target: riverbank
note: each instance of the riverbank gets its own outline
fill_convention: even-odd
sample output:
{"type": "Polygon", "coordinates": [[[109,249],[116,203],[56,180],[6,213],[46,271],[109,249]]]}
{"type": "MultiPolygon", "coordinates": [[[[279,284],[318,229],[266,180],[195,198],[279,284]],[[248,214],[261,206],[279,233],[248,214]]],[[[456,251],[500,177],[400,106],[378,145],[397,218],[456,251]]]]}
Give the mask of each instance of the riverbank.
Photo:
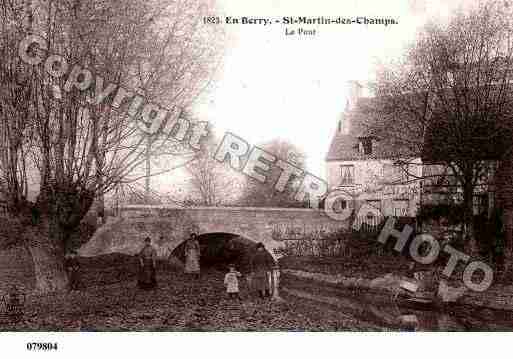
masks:
{"type": "MultiPolygon", "coordinates": [[[[389,273],[378,277],[373,278],[357,276],[348,276],[340,274],[331,274],[307,271],[303,270],[282,268],[282,275],[284,282],[288,276],[309,282],[315,282],[319,285],[337,288],[342,288],[364,295],[366,294],[378,299],[388,301],[399,292],[404,292],[405,290],[401,288],[401,282],[406,281],[413,282],[412,278],[406,276],[389,273]]],[[[513,285],[493,285],[487,291],[481,292],[477,292],[465,289],[462,285],[455,287],[453,281],[446,290],[451,293],[458,292],[448,304],[450,306],[467,306],[512,312],[513,315],[513,285]]]]}
{"type": "Polygon", "coordinates": [[[0,325],[0,330],[67,331],[244,331],[375,331],[430,330],[513,330],[513,311],[497,312],[475,306],[459,306],[449,312],[414,311],[397,306],[391,299],[392,291],[383,290],[377,286],[372,288],[373,279],[324,274],[295,270],[283,269],[280,291],[283,301],[261,300],[248,291],[246,280],[241,281],[241,302],[231,301],[226,298],[223,282],[224,272],[205,267],[200,280],[194,280],[167,261],[159,261],[157,275],[160,288],[154,292],[139,291],[136,287],[138,261],[134,256],[113,254],[90,258],[80,258],[82,286],[80,292],[41,295],[31,294],[28,289],[23,321],[15,325],[0,325]]]}
{"type": "Polygon", "coordinates": [[[280,294],[287,301],[300,299],[304,302],[314,303],[319,309],[324,311],[328,308],[387,327],[388,330],[431,331],[511,331],[513,327],[513,312],[466,305],[460,305],[444,307],[421,308],[414,306],[405,306],[393,300],[393,295],[389,292],[373,288],[364,289],[356,286],[349,287],[303,278],[284,272],[282,276],[280,294]]]}

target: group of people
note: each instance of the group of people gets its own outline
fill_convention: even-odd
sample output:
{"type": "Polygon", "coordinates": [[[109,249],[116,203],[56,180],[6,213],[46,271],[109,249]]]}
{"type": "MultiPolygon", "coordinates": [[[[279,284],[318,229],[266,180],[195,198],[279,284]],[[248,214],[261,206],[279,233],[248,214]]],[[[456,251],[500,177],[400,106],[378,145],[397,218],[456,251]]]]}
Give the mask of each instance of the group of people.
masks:
{"type": "MultiPolygon", "coordinates": [[[[271,274],[273,269],[276,264],[273,258],[266,250],[262,243],[257,243],[255,251],[250,260],[249,267],[249,273],[247,280],[250,288],[257,292],[261,298],[268,297],[272,294],[271,281],[271,274]]],[[[148,290],[155,289],[157,285],[156,271],[157,253],[156,249],[152,246],[150,237],[146,237],[144,241],[144,245],[138,254],[138,259],[139,267],[137,284],[139,289],[148,290]]],[[[195,278],[200,278],[200,258],[201,252],[199,242],[195,233],[192,233],[184,245],[185,261],[185,273],[190,275],[195,278]]],[[[68,276],[68,289],[72,291],[80,289],[79,269],[80,269],[76,251],[70,251],[66,257],[65,266],[68,276]]],[[[236,268],[234,264],[230,264],[229,269],[224,278],[224,283],[228,297],[233,298],[240,299],[239,287],[239,281],[242,275],[236,268]]]]}
{"type": "MultiPolygon", "coordinates": [[[[271,255],[266,250],[262,243],[258,243],[256,247],[256,253],[251,257],[250,266],[250,273],[248,277],[249,287],[257,291],[261,298],[270,297],[272,292],[271,283],[271,275],[275,265],[275,262],[271,255]]],[[[228,273],[225,275],[224,282],[229,298],[236,299],[240,299],[239,286],[239,278],[243,275],[237,271],[234,265],[230,264],[228,273]]]]}
{"type": "MultiPolygon", "coordinates": [[[[266,250],[262,243],[258,243],[255,252],[250,261],[250,274],[247,279],[250,287],[257,291],[261,298],[270,296],[272,291],[270,283],[270,275],[276,262],[266,250]]],[[[151,244],[151,239],[146,236],[144,245],[139,254],[139,267],[138,288],[147,290],[156,288],[157,284],[156,277],[156,263],[157,253],[155,249],[151,244]]],[[[200,245],[196,234],[192,233],[184,245],[185,259],[185,273],[193,276],[198,279],[200,275],[200,245]]],[[[229,298],[240,298],[239,293],[239,278],[243,275],[235,269],[235,265],[230,264],[229,269],[224,278],[224,284],[229,298]]]]}
{"type": "MultiPolygon", "coordinates": [[[[154,289],[157,287],[156,274],[156,265],[157,253],[155,248],[151,244],[151,239],[147,236],[144,241],[145,243],[138,255],[139,259],[139,264],[138,287],[145,290],[154,289]]],[[[200,274],[200,264],[199,260],[200,256],[200,246],[195,233],[191,233],[190,237],[185,243],[185,272],[193,275],[198,278],[200,274]]]]}

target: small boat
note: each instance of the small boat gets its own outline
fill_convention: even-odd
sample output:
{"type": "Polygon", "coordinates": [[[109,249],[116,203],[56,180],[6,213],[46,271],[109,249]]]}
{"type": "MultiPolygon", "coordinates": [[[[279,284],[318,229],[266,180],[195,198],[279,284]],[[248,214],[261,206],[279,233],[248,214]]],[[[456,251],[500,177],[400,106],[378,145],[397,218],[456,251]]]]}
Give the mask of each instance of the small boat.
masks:
{"type": "Polygon", "coordinates": [[[438,306],[438,303],[432,299],[428,298],[421,298],[411,297],[409,298],[403,298],[399,299],[398,304],[402,306],[409,307],[415,309],[431,309],[438,306]]]}
{"type": "Polygon", "coordinates": [[[436,297],[436,293],[432,292],[424,291],[416,291],[412,292],[404,291],[396,296],[396,303],[401,306],[409,307],[415,309],[431,309],[438,306],[439,302],[436,297]]]}

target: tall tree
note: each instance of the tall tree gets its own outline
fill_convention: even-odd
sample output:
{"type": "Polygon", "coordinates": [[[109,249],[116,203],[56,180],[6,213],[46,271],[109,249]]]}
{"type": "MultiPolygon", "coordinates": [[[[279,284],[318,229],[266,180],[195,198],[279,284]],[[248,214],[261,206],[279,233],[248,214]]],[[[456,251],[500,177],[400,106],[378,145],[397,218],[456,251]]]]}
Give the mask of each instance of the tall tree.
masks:
{"type": "Polygon", "coordinates": [[[202,25],[201,18],[209,12],[211,4],[201,0],[185,1],[143,1],[139,0],[115,1],[29,1],[3,1],[0,6],[1,46],[0,80],[2,84],[0,100],[0,135],[3,144],[0,148],[1,191],[11,216],[23,224],[24,231],[19,236],[31,252],[34,262],[37,289],[44,292],[63,288],[67,282],[63,266],[64,251],[71,234],[89,209],[94,199],[120,183],[136,180],[133,170],[144,164],[147,142],[151,142],[155,150],[180,141],[174,132],[181,109],[188,106],[209,80],[218,57],[216,31],[202,25]],[[148,102],[167,109],[167,117],[156,131],[148,131],[151,124],[141,111],[148,102]],[[20,57],[20,45],[30,32],[43,38],[39,45],[30,47],[26,55],[32,58],[42,57],[41,63],[29,64],[20,57]],[[36,187],[37,198],[29,198],[30,187],[36,187]],[[53,62],[43,60],[52,55],[53,62]]]}
{"type": "MultiPolygon", "coordinates": [[[[306,203],[298,201],[294,198],[302,176],[293,175],[286,185],[283,191],[276,190],[275,185],[279,178],[282,170],[276,166],[272,166],[266,181],[262,183],[250,177],[245,176],[242,186],[242,194],[237,202],[242,205],[246,206],[267,207],[306,207],[306,203]]],[[[305,171],[306,157],[303,151],[295,145],[287,141],[280,139],[274,139],[257,146],[281,160],[289,162],[297,168],[305,171]]]]}
{"type": "Polygon", "coordinates": [[[232,203],[240,194],[242,181],[241,174],[235,171],[225,164],[218,162],[214,157],[218,145],[211,127],[209,135],[202,144],[201,150],[196,153],[194,160],[188,163],[185,167],[189,176],[188,182],[190,195],[190,199],[196,204],[206,206],[218,206],[232,203]]]}
{"type": "Polygon", "coordinates": [[[489,2],[476,9],[458,13],[445,25],[440,23],[429,23],[420,31],[416,40],[402,58],[395,62],[382,66],[378,72],[376,87],[376,111],[380,121],[371,121],[370,129],[383,141],[389,143],[400,160],[407,164],[408,160],[421,157],[429,162],[449,168],[462,192],[464,212],[464,230],[470,252],[475,255],[478,249],[473,226],[473,199],[476,186],[488,182],[492,162],[510,155],[511,148],[513,108],[512,96],[513,64],[513,11],[502,2],[489,2]]]}

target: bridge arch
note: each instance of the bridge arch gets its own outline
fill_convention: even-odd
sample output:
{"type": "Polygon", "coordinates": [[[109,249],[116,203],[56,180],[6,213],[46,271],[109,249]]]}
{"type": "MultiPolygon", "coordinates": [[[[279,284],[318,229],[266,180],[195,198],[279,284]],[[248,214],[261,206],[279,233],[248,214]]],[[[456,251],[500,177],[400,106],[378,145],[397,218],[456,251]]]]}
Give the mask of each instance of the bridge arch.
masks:
{"type": "MultiPolygon", "coordinates": [[[[198,239],[200,243],[201,253],[200,263],[202,268],[213,267],[222,270],[226,270],[229,264],[234,264],[239,271],[244,272],[249,272],[250,259],[255,254],[256,242],[241,235],[230,233],[217,233],[206,233],[198,234],[198,239]]],[[[171,253],[174,257],[178,258],[181,262],[185,262],[185,241],[181,241],[171,253]]]]}
{"type": "Polygon", "coordinates": [[[292,235],[298,237],[314,233],[335,231],[341,228],[348,228],[349,223],[337,221],[326,216],[322,211],[310,209],[284,208],[224,207],[196,207],[188,208],[165,206],[126,206],[121,208],[120,216],[112,220],[97,231],[91,240],[79,250],[79,254],[87,256],[116,252],[134,254],[140,250],[143,238],[147,236],[153,239],[153,243],[157,248],[159,256],[163,257],[167,256],[186,239],[192,231],[202,235],[210,233],[231,233],[248,239],[256,243],[261,242],[275,258],[279,257],[276,251],[284,245],[284,237],[292,235]]]}
{"type": "MultiPolygon", "coordinates": [[[[248,244],[255,245],[259,242],[241,233],[236,233],[229,231],[206,231],[202,232],[195,232],[199,240],[204,240],[204,237],[212,237],[216,236],[229,237],[233,238],[235,240],[242,240],[248,243],[248,244]]],[[[184,237],[183,239],[177,242],[175,248],[184,244],[189,237],[184,237]]]]}

